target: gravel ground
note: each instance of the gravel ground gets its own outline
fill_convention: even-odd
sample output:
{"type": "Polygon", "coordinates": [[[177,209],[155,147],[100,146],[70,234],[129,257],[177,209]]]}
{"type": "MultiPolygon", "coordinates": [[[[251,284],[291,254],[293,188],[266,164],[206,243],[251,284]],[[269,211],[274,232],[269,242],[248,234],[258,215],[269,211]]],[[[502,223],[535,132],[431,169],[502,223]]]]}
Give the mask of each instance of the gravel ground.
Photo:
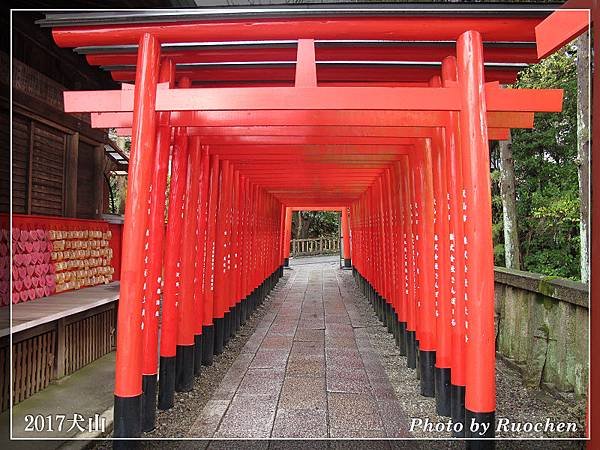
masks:
{"type": "MultiPolygon", "coordinates": [[[[152,432],[144,433],[143,437],[152,438],[162,438],[186,436],[193,422],[200,414],[206,403],[211,398],[213,391],[220,385],[221,380],[235,360],[260,321],[270,307],[271,300],[268,295],[262,305],[257,308],[236,336],[230,339],[224,352],[220,355],[214,357],[213,366],[203,366],[201,375],[195,378],[194,386],[192,391],[183,393],[175,393],[175,404],[173,408],[165,411],[157,410],[156,421],[156,428],[152,432]],[[187,417],[189,420],[180,420],[187,417]]],[[[149,440],[143,442],[143,448],[177,448],[177,443],[160,440],[149,440]]],[[[94,448],[99,450],[112,448],[109,442],[99,442],[94,448]]]]}
{"type": "MultiPolygon", "coordinates": [[[[565,434],[554,433],[553,438],[563,438],[584,437],[585,404],[581,401],[576,401],[572,395],[564,395],[565,399],[559,399],[542,390],[534,390],[523,387],[520,374],[501,359],[498,358],[496,375],[497,389],[497,405],[496,418],[508,418],[512,423],[543,422],[548,418],[553,422],[576,422],[578,432],[565,434]]],[[[372,346],[377,351],[398,398],[409,417],[419,417],[435,423],[441,422],[446,423],[449,419],[436,415],[435,410],[435,399],[423,397],[419,393],[419,383],[414,370],[406,367],[406,357],[400,356],[393,337],[378,320],[370,304],[360,293],[350,273],[346,273],[341,276],[349,288],[355,290],[357,306],[364,320],[372,346]]],[[[552,443],[545,440],[543,448],[577,449],[582,447],[582,441],[556,441],[552,443]]],[[[501,432],[496,435],[504,438],[545,437],[542,433],[527,433],[522,432],[501,432]]],[[[497,448],[523,448],[523,441],[505,441],[497,448]]],[[[431,432],[413,432],[415,437],[432,437],[431,432]]],[[[451,437],[449,432],[435,433],[436,437],[451,437]]],[[[540,449],[539,444],[530,443],[535,446],[540,449]]]]}

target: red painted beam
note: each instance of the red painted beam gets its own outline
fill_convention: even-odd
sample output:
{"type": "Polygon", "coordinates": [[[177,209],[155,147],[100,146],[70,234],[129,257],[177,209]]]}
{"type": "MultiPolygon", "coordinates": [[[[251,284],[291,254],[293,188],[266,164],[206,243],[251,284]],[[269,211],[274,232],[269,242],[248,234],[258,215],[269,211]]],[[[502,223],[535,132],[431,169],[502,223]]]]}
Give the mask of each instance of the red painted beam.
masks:
{"type": "MultiPolygon", "coordinates": [[[[346,110],[330,111],[311,111],[307,110],[285,111],[263,110],[250,113],[243,111],[216,111],[172,112],[171,117],[171,126],[194,126],[207,125],[216,127],[249,126],[347,126],[351,127],[360,126],[390,127],[405,126],[434,127],[444,126],[449,122],[446,112],[430,111],[426,114],[414,111],[350,111],[346,110]]],[[[533,128],[534,113],[524,112],[488,112],[488,125],[493,128],[533,128]]],[[[96,128],[131,128],[132,112],[91,113],[91,125],[96,128]]]]}
{"type": "MultiPolygon", "coordinates": [[[[392,82],[396,83],[409,82],[425,82],[431,77],[439,74],[440,68],[436,66],[411,67],[374,65],[368,66],[348,66],[332,65],[328,66],[318,65],[317,70],[317,78],[319,83],[338,82],[392,82]]],[[[178,68],[176,75],[177,79],[188,78],[193,82],[212,82],[217,86],[222,83],[239,82],[256,83],[257,87],[285,82],[293,85],[295,73],[294,65],[283,67],[246,67],[242,66],[232,67],[213,66],[190,69],[178,68]]],[[[497,81],[504,84],[515,83],[520,67],[506,69],[488,68],[485,73],[487,81],[497,81]]],[[[114,80],[120,82],[132,82],[135,78],[135,71],[113,70],[110,74],[114,80]]]]}
{"type": "MultiPolygon", "coordinates": [[[[322,45],[316,44],[315,52],[317,61],[419,61],[438,62],[449,56],[456,54],[455,45],[388,45],[382,46],[358,44],[350,46],[342,46],[330,44],[322,45]]],[[[265,62],[296,61],[296,49],[293,45],[289,47],[256,48],[248,47],[238,47],[223,49],[208,48],[184,50],[167,48],[163,49],[163,56],[168,57],[176,63],[213,63],[236,62],[265,62]]],[[[483,48],[485,62],[508,63],[534,63],[538,61],[535,47],[496,47],[488,46],[483,48]]],[[[137,61],[136,52],[130,53],[114,53],[92,54],[85,55],[87,62],[91,65],[101,66],[122,65],[135,65],[137,61]]]]}
{"type": "Polygon", "coordinates": [[[468,30],[477,30],[485,41],[534,41],[534,27],[543,19],[524,17],[461,17],[455,18],[430,16],[424,17],[359,17],[328,17],[323,18],[313,17],[309,18],[283,19],[258,18],[245,20],[169,22],[146,24],[105,25],[57,27],[52,30],[53,39],[61,47],[101,46],[108,45],[136,44],[143,33],[149,33],[157,37],[162,43],[189,42],[206,42],[309,39],[326,40],[429,40],[433,41],[446,40],[456,40],[460,34],[468,30]]]}
{"type": "MultiPolygon", "coordinates": [[[[253,110],[386,110],[409,111],[457,111],[460,107],[458,88],[405,87],[399,88],[325,87],[303,87],[279,88],[256,88],[234,89],[227,88],[203,89],[157,89],[156,111],[198,111],[253,110]]],[[[563,91],[559,89],[501,89],[492,85],[486,87],[485,94],[489,111],[555,112],[562,110],[562,99],[563,91]]],[[[65,112],[118,112],[133,111],[133,90],[128,89],[109,91],[64,91],[65,112]]]]}
{"type": "MultiPolygon", "coordinates": [[[[410,127],[319,127],[323,130],[314,129],[318,127],[295,127],[288,127],[188,127],[188,134],[201,136],[202,142],[207,144],[217,136],[222,139],[230,139],[234,136],[241,137],[239,144],[243,144],[245,141],[257,143],[273,144],[276,137],[279,142],[290,138],[294,140],[328,136],[340,138],[345,137],[351,137],[348,141],[342,143],[353,143],[356,138],[386,138],[415,137],[423,138],[432,136],[432,128],[410,127]],[[240,129],[245,131],[240,133],[240,129]],[[270,133],[269,128],[273,129],[270,133]]],[[[509,129],[501,128],[492,128],[488,130],[489,140],[508,140],[509,129]]],[[[117,136],[130,136],[132,129],[122,128],[117,128],[117,136]]],[[[374,139],[373,143],[378,142],[374,139]]]]}
{"type": "Polygon", "coordinates": [[[535,27],[535,33],[536,37],[538,58],[543,58],[554,52],[577,37],[588,29],[590,24],[591,18],[589,9],[557,10],[535,27]]]}

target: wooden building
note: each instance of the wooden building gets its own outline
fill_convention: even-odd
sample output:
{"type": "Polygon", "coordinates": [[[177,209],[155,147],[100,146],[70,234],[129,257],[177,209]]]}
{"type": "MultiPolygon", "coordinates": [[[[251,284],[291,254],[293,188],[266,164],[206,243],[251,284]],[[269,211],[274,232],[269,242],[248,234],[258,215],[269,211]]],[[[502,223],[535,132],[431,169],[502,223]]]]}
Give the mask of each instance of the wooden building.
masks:
{"type": "MultiPolygon", "coordinates": [[[[32,12],[14,12],[12,32],[12,148],[9,144],[10,117],[8,105],[9,55],[0,51],[2,89],[0,113],[2,151],[0,165],[0,213],[6,230],[11,197],[8,187],[9,173],[12,169],[12,229],[13,265],[8,268],[9,254],[2,254],[0,288],[3,299],[0,308],[0,365],[3,375],[0,382],[0,404],[2,412],[10,406],[9,303],[13,306],[12,333],[13,405],[43,389],[53,380],[69,374],[113,350],[114,344],[116,307],[119,294],[120,238],[120,216],[110,216],[110,174],[127,172],[127,156],[104,130],[91,129],[88,117],[63,113],[62,92],[71,89],[104,89],[117,87],[108,75],[89,66],[83,57],[55,45],[48,30],[34,24],[44,14],[32,12]],[[14,233],[29,233],[33,237],[21,243],[14,233]],[[13,290],[8,292],[9,269],[13,270],[13,290]],[[66,247],[72,250],[59,251],[59,244],[66,247]],[[12,167],[9,162],[9,147],[12,151],[12,167]],[[37,230],[44,238],[34,239],[37,230]]],[[[0,235],[0,250],[10,247],[10,233],[0,235]]]]}

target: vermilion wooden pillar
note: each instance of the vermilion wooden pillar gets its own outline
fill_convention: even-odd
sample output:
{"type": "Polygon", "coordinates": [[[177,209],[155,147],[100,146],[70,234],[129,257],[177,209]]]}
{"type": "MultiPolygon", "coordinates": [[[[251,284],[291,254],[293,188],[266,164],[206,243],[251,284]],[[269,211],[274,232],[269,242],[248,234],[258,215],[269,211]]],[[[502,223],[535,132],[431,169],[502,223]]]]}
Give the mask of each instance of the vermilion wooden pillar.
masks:
{"type": "MultiPolygon", "coordinates": [[[[464,254],[463,207],[462,163],[460,147],[458,112],[449,112],[449,123],[445,130],[445,141],[447,153],[447,187],[449,203],[449,239],[451,302],[451,339],[452,351],[451,374],[451,415],[453,423],[465,422],[465,330],[464,323],[465,277],[464,254]]],[[[442,63],[442,84],[446,85],[456,81],[456,58],[452,56],[444,59],[442,63]]],[[[464,428],[463,431],[454,433],[455,437],[464,437],[464,428]]]]}
{"type": "MultiPolygon", "coordinates": [[[[434,286],[435,304],[436,330],[435,394],[436,398],[436,410],[439,415],[450,416],[451,342],[451,319],[450,286],[449,227],[448,194],[446,182],[447,174],[446,144],[443,128],[438,127],[433,130],[432,143],[432,149],[434,205],[434,270],[435,282],[434,286]]],[[[430,81],[430,87],[441,87],[441,77],[435,76],[430,81]]]]}
{"type": "MultiPolygon", "coordinates": [[[[188,138],[184,127],[175,128],[172,153],[169,198],[169,204],[166,233],[162,311],[161,318],[159,392],[158,405],[159,409],[168,409],[173,406],[176,374],[176,355],[178,320],[179,275],[181,258],[183,222],[183,201],[186,190],[186,186],[188,166],[188,138]]],[[[189,80],[183,78],[179,83],[179,87],[185,87],[189,85],[189,80]]]]}
{"type": "Polygon", "coordinates": [[[401,193],[401,177],[400,162],[395,162],[392,168],[391,187],[393,194],[392,198],[394,241],[395,277],[397,281],[396,292],[397,298],[397,306],[398,328],[396,342],[399,348],[400,355],[405,356],[407,339],[406,335],[408,288],[406,269],[407,254],[404,217],[403,212],[404,205],[401,193]]]}
{"type": "Polygon", "coordinates": [[[434,396],[434,375],[436,340],[435,304],[434,289],[434,226],[433,203],[433,180],[431,143],[430,139],[424,139],[415,156],[415,163],[413,168],[416,192],[415,201],[417,212],[417,236],[418,292],[417,305],[418,313],[417,338],[419,342],[420,378],[422,396],[434,396]]]}
{"type": "Polygon", "coordinates": [[[286,207],[281,203],[280,210],[280,224],[279,228],[280,256],[280,261],[282,268],[284,265],[284,251],[285,229],[285,225],[286,207]]]}
{"type": "Polygon", "coordinates": [[[139,43],[134,100],[132,143],[129,166],[128,193],[123,231],[123,247],[121,265],[121,288],[117,322],[118,326],[115,376],[114,431],[114,438],[131,437],[139,437],[141,433],[142,357],[142,301],[144,293],[144,255],[145,233],[148,223],[148,209],[155,151],[156,127],[156,114],[155,109],[156,93],[159,71],[160,45],[156,37],[146,33],[141,36],[139,43]]]}
{"type": "MultiPolygon", "coordinates": [[[[284,267],[289,267],[290,248],[291,242],[292,217],[292,208],[286,207],[285,213],[284,240],[283,255],[284,253],[284,267]]],[[[299,216],[301,213],[301,211],[298,211],[299,216]]]]}
{"type": "Polygon", "coordinates": [[[200,189],[198,197],[197,212],[196,256],[194,278],[194,305],[193,309],[194,323],[193,329],[194,337],[194,374],[199,375],[201,368],[204,349],[203,330],[203,320],[204,308],[203,303],[205,300],[206,291],[207,255],[207,227],[209,187],[210,169],[208,148],[205,146],[201,146],[201,167],[199,177],[197,181],[200,185],[200,189]]]}
{"type": "Polygon", "coordinates": [[[214,291],[213,312],[215,332],[214,345],[214,353],[218,355],[223,352],[224,342],[225,338],[224,317],[226,308],[225,304],[227,292],[227,288],[225,284],[225,277],[227,269],[227,216],[229,204],[228,200],[229,196],[229,161],[223,160],[220,165],[219,190],[216,228],[215,251],[215,264],[214,291]]]}
{"type": "Polygon", "coordinates": [[[184,203],[184,214],[182,238],[182,246],[180,276],[180,294],[178,300],[178,321],[176,359],[176,380],[175,387],[176,391],[183,392],[191,390],[193,386],[194,364],[194,284],[195,266],[197,258],[196,246],[198,197],[200,188],[199,179],[201,175],[202,163],[201,149],[199,137],[195,136],[189,138],[188,166],[186,188],[184,203]]]}
{"type": "MultiPolygon", "coordinates": [[[[154,429],[155,423],[158,359],[158,326],[159,308],[161,297],[161,284],[163,273],[164,239],[165,227],[164,220],[165,214],[167,175],[171,150],[171,129],[169,125],[170,112],[160,112],[158,116],[158,126],[156,138],[156,148],[155,163],[153,169],[147,244],[147,269],[143,311],[144,327],[142,331],[144,356],[143,365],[142,430],[146,432],[154,429]]],[[[170,59],[164,59],[161,64],[159,82],[165,82],[172,86],[175,78],[175,66],[170,59]]]]}
{"type": "Polygon", "coordinates": [[[213,362],[214,348],[215,344],[214,315],[215,266],[217,213],[219,196],[219,159],[218,155],[210,155],[210,169],[208,193],[208,203],[206,233],[206,270],[204,274],[205,291],[203,300],[202,327],[203,340],[202,361],[203,365],[211,366],[213,362]]]}
{"type": "Polygon", "coordinates": [[[350,223],[348,217],[348,208],[344,207],[341,212],[341,224],[343,236],[343,251],[344,267],[352,267],[351,255],[350,234],[350,223]]]}
{"type": "Polygon", "coordinates": [[[407,366],[410,368],[416,368],[416,352],[418,351],[417,324],[417,246],[416,209],[413,171],[408,156],[402,156],[400,160],[402,177],[401,194],[403,199],[405,224],[405,229],[407,244],[407,261],[406,265],[408,286],[407,321],[407,366]]]}
{"type": "MultiPolygon", "coordinates": [[[[474,422],[489,426],[484,436],[467,431],[466,437],[493,437],[495,424],[495,341],[494,318],[494,285],[490,179],[489,172],[489,158],[482,50],[482,41],[479,32],[469,31],[462,34],[457,41],[457,55],[458,79],[461,96],[460,125],[465,209],[464,213],[466,282],[465,317],[466,339],[466,423],[474,422]]],[[[493,441],[478,441],[471,447],[493,447],[493,441]]]]}

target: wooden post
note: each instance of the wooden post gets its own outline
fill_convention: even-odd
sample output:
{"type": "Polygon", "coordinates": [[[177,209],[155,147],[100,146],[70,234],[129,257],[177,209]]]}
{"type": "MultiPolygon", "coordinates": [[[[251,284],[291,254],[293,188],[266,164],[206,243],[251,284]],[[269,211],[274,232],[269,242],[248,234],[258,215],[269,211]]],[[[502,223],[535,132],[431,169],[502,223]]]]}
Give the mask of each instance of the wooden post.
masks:
{"type": "Polygon", "coordinates": [[[100,218],[103,213],[104,189],[104,145],[99,145],[94,148],[94,178],[93,182],[94,188],[94,214],[96,218],[100,218]]]}
{"type": "Polygon", "coordinates": [[[77,200],[78,160],[79,138],[79,133],[75,133],[68,136],[67,140],[65,160],[65,184],[64,189],[65,193],[64,200],[64,213],[66,217],[77,217],[77,200]]]}
{"type": "Polygon", "coordinates": [[[54,374],[54,379],[59,379],[65,376],[65,354],[66,350],[65,335],[65,318],[60,318],[62,319],[57,320],[57,347],[56,362],[54,374]]]}

